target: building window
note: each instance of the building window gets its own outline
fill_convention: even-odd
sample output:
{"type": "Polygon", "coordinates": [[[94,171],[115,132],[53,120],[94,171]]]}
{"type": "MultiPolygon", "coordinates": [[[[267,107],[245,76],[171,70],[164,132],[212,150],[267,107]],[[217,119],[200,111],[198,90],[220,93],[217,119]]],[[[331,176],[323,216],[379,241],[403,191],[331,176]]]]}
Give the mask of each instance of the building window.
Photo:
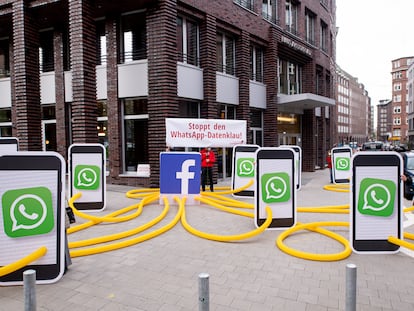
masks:
{"type": "Polygon", "coordinates": [[[262,17],[267,20],[275,24],[278,24],[277,4],[277,0],[262,0],[262,17]]]}
{"type": "Polygon", "coordinates": [[[12,129],[11,112],[11,108],[1,108],[0,111],[0,137],[11,137],[12,135],[12,129]]]}
{"type": "Polygon", "coordinates": [[[395,117],[393,120],[393,125],[401,125],[401,117],[395,117]]]}
{"type": "Polygon", "coordinates": [[[254,81],[263,82],[263,61],[264,63],[263,57],[264,53],[262,48],[255,46],[251,46],[250,49],[250,79],[254,81]]]}
{"type": "Polygon", "coordinates": [[[231,75],[235,75],[235,42],[234,38],[233,38],[228,35],[221,33],[217,33],[217,40],[216,44],[217,54],[217,71],[225,73],[231,75]]]}
{"type": "Polygon", "coordinates": [[[393,110],[395,114],[400,114],[401,112],[401,106],[394,106],[394,109],[393,110]]]}
{"type": "Polygon", "coordinates": [[[250,112],[250,119],[251,123],[250,124],[250,128],[252,140],[252,144],[257,144],[255,145],[263,146],[263,111],[258,109],[251,109],[250,112]]]}
{"type": "Polygon", "coordinates": [[[254,9],[254,0],[234,0],[234,4],[235,3],[249,10],[253,11],[254,9]]]}
{"type": "Polygon", "coordinates": [[[137,13],[133,14],[129,14],[122,16],[121,24],[122,32],[122,40],[121,47],[122,51],[121,56],[121,62],[124,63],[147,58],[146,35],[146,23],[145,14],[141,13],[137,13]]]}
{"type": "Polygon", "coordinates": [[[123,141],[124,163],[124,173],[136,173],[138,163],[139,164],[149,162],[148,142],[148,124],[147,99],[129,99],[124,101],[123,106],[123,131],[124,137],[123,141]]]}
{"type": "Polygon", "coordinates": [[[325,22],[321,21],[320,28],[320,47],[322,51],[327,52],[328,52],[328,26],[325,22]]]}
{"type": "Polygon", "coordinates": [[[401,102],[401,94],[397,95],[395,95],[393,101],[396,102],[401,102]]]}
{"type": "Polygon", "coordinates": [[[0,78],[9,77],[10,75],[10,67],[9,44],[9,40],[6,39],[2,40],[4,39],[0,40],[0,78]]]}
{"type": "Polygon", "coordinates": [[[294,94],[298,94],[302,92],[302,67],[297,64],[284,60],[278,60],[279,82],[279,93],[284,94],[292,95],[294,94]]]}
{"type": "Polygon", "coordinates": [[[294,0],[286,0],[285,13],[285,20],[286,30],[294,34],[297,34],[297,16],[298,6],[292,1],[294,0]]]}
{"type": "Polygon", "coordinates": [[[394,86],[394,91],[400,91],[402,88],[401,83],[395,83],[394,86]]]}
{"type": "Polygon", "coordinates": [[[97,65],[105,65],[107,61],[106,40],[105,28],[105,24],[102,20],[96,24],[97,39],[96,37],[97,43],[97,65]]]}
{"type": "Polygon", "coordinates": [[[53,31],[42,31],[40,33],[39,61],[39,66],[40,72],[49,72],[54,71],[54,60],[53,37],[53,31]]]}
{"type": "Polygon", "coordinates": [[[312,12],[310,10],[306,10],[305,15],[305,38],[307,42],[313,45],[315,45],[315,25],[316,15],[312,12]]]}
{"type": "Polygon", "coordinates": [[[177,45],[178,61],[196,66],[199,66],[199,29],[198,24],[185,18],[181,17],[177,17],[177,45]]]}

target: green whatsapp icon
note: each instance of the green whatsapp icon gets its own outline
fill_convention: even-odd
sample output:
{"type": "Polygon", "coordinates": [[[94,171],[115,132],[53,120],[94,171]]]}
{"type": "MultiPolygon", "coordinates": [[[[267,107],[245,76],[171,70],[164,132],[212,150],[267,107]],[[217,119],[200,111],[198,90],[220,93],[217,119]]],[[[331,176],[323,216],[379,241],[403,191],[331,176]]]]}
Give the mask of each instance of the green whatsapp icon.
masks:
{"type": "Polygon", "coordinates": [[[74,188],[81,190],[98,190],[100,183],[100,172],[101,170],[99,166],[93,165],[76,165],[74,172],[74,188]]]}
{"type": "Polygon", "coordinates": [[[253,158],[239,158],[237,161],[237,168],[236,170],[237,176],[242,177],[254,177],[254,163],[255,159],[253,158]]]}
{"type": "Polygon", "coordinates": [[[31,188],[24,188],[5,191],[2,197],[2,206],[4,229],[5,233],[8,237],[13,238],[32,236],[49,233],[54,227],[54,220],[52,194],[48,188],[44,187],[35,187],[31,188]]]}
{"type": "Polygon", "coordinates": [[[391,216],[393,214],[396,190],[396,186],[394,182],[390,180],[377,179],[373,178],[365,178],[361,180],[360,188],[358,198],[358,209],[359,213],[366,215],[385,217],[391,216]]]}
{"type": "Polygon", "coordinates": [[[261,188],[262,198],[263,202],[268,203],[276,203],[285,202],[289,200],[291,195],[290,188],[290,179],[288,174],[284,172],[280,172],[276,173],[272,173],[264,174],[261,177],[261,188]]]}
{"type": "Polygon", "coordinates": [[[336,170],[339,170],[346,171],[350,170],[350,158],[344,157],[339,157],[335,159],[335,166],[336,170]]]}

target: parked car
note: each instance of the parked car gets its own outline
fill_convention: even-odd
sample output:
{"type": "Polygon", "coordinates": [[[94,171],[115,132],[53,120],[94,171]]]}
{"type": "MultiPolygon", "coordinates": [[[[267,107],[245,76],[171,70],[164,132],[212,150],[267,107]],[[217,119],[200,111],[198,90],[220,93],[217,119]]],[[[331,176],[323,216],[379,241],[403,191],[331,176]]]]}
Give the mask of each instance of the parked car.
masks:
{"type": "Polygon", "coordinates": [[[361,148],[362,151],[381,151],[385,150],[384,145],[384,143],[379,141],[374,141],[376,142],[367,142],[363,143],[363,144],[361,148]]]}
{"type": "Polygon", "coordinates": [[[414,178],[414,152],[405,152],[401,154],[403,158],[404,174],[407,178],[407,179],[404,183],[404,197],[408,200],[412,200],[414,196],[414,186],[413,182],[414,178]]]}

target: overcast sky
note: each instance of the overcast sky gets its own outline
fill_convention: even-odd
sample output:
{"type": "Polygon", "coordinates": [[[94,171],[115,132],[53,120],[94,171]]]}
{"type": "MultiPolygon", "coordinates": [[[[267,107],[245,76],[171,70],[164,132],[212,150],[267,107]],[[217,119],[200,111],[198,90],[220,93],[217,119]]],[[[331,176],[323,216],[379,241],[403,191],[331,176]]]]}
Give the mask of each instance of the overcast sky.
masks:
{"type": "Polygon", "coordinates": [[[352,76],[358,78],[359,83],[363,83],[371,99],[372,105],[376,106],[381,99],[391,99],[392,84],[391,79],[392,60],[409,56],[414,56],[414,0],[336,0],[336,25],[339,29],[336,42],[336,62],[342,69],[352,76]]]}

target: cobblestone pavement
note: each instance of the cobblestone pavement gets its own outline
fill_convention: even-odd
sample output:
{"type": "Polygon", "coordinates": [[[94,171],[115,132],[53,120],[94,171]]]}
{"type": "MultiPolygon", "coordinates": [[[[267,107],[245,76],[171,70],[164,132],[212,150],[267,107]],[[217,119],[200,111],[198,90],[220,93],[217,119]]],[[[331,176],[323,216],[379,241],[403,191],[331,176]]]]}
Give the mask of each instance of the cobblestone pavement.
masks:
{"type": "MultiPolygon", "coordinates": [[[[352,254],[344,260],[328,262],[312,261],[294,257],[281,251],[274,243],[281,231],[269,230],[251,239],[235,242],[218,242],[200,238],[188,232],[178,223],[168,231],[150,240],[117,250],[94,255],[73,258],[73,264],[61,280],[54,284],[36,286],[37,300],[37,310],[124,310],[175,311],[198,310],[198,277],[200,273],[209,273],[210,310],[224,311],[229,310],[345,310],[345,279],[346,265],[351,262],[357,266],[357,310],[414,310],[414,259],[410,250],[391,255],[368,255],[352,254]]],[[[202,203],[200,206],[186,206],[187,220],[193,227],[205,232],[223,235],[237,234],[250,231],[255,228],[251,218],[228,213],[202,203]]],[[[329,182],[328,170],[320,170],[312,173],[302,173],[302,189],[298,193],[298,207],[307,207],[333,205],[349,203],[349,193],[325,191],[322,187],[329,182]]],[[[159,215],[164,207],[154,203],[144,207],[140,217],[121,223],[103,223],[69,235],[69,241],[77,241],[124,231],[143,225],[159,215]]],[[[313,253],[338,253],[344,249],[338,242],[316,233],[302,231],[287,238],[286,244],[294,248],[313,253]]],[[[108,185],[106,210],[93,215],[101,216],[138,202],[124,195],[131,187],[108,185]]],[[[24,299],[22,286],[0,287],[0,310],[24,310],[24,299]]],[[[303,223],[317,221],[349,221],[349,214],[298,213],[298,220],[303,223]]],[[[172,221],[179,208],[174,204],[165,218],[158,224],[137,236],[156,230],[172,221]]],[[[334,231],[348,238],[348,227],[331,227],[334,231]]],[[[413,232],[414,225],[404,229],[413,232]]],[[[85,221],[77,218],[77,225],[85,221]]]]}

